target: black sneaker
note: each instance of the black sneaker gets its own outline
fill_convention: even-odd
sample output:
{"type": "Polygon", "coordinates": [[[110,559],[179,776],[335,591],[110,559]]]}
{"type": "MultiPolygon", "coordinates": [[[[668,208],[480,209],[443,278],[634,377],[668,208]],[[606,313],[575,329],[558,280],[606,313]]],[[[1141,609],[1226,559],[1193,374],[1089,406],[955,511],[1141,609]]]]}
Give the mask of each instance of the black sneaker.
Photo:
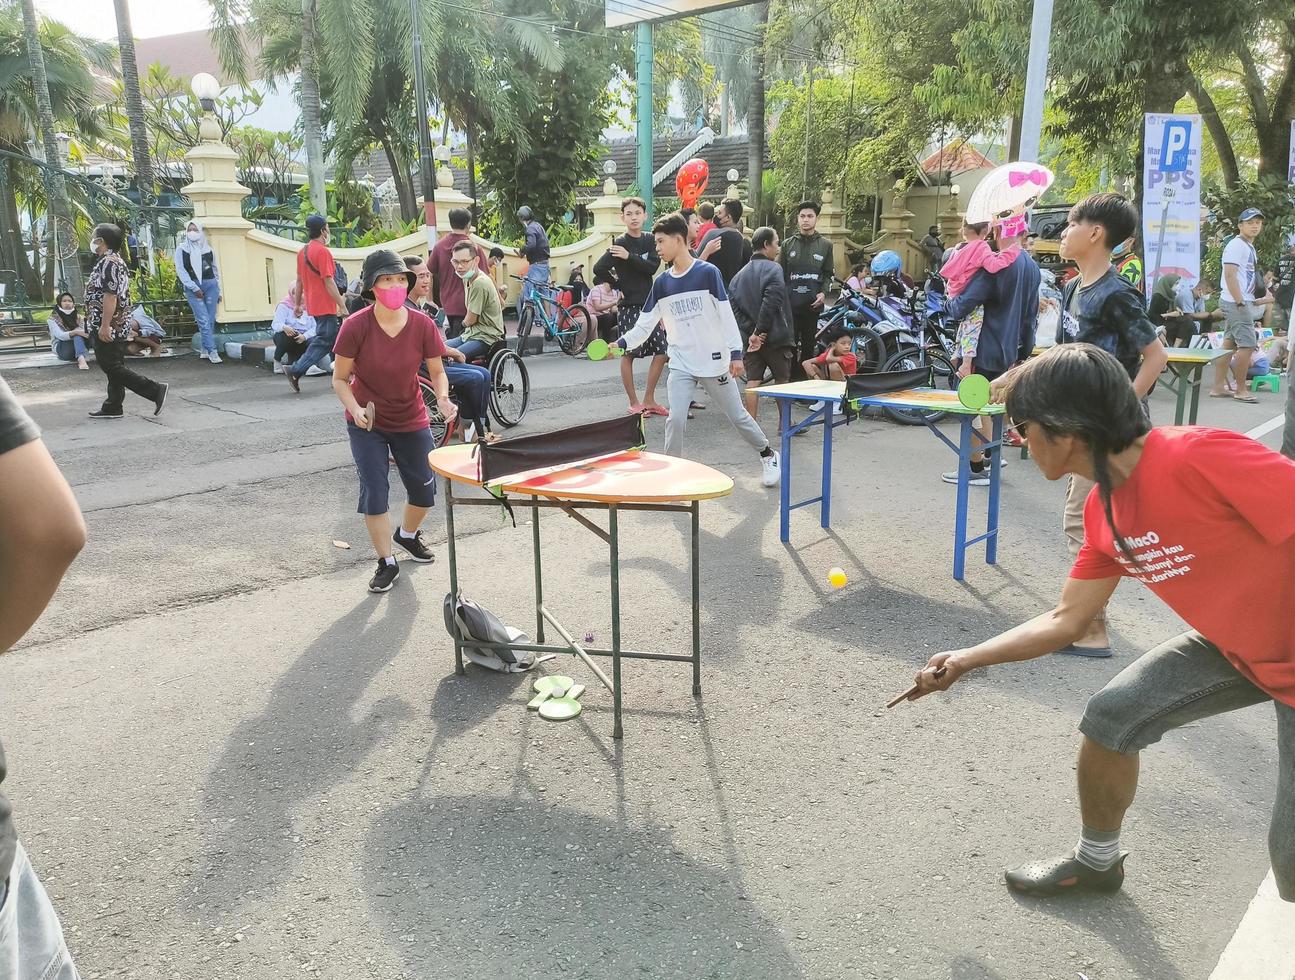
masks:
{"type": "Polygon", "coordinates": [[[1122,852],[1114,865],[1104,871],[1096,870],[1077,859],[1075,851],[1065,855],[1006,871],[1005,878],[1007,885],[1015,891],[1034,896],[1049,897],[1072,891],[1090,891],[1113,893],[1122,886],[1124,879],[1124,862],[1129,852],[1122,852]]]}
{"type": "Polygon", "coordinates": [[[393,535],[393,541],[409,553],[413,560],[420,563],[429,563],[434,561],[435,557],[433,552],[424,539],[422,531],[417,531],[412,539],[403,537],[398,529],[393,535]]]}
{"type": "Polygon", "coordinates": [[[101,409],[87,414],[91,419],[120,419],[124,417],[124,412],[110,413],[101,409]]]}
{"type": "Polygon", "coordinates": [[[159,383],[159,393],[155,401],[155,409],[154,416],[159,415],[163,408],[169,388],[169,383],[159,383]]]}
{"type": "Polygon", "coordinates": [[[394,562],[389,563],[380,559],[377,569],[368,586],[370,592],[377,593],[384,593],[390,591],[400,574],[398,564],[394,562]]]}

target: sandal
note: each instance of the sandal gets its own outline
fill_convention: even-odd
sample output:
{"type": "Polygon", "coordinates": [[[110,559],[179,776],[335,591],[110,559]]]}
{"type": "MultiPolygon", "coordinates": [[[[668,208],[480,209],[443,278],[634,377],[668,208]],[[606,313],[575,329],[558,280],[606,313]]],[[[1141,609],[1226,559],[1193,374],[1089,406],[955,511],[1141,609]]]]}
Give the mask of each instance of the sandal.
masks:
{"type": "Polygon", "coordinates": [[[1231,398],[1235,397],[1232,392],[1228,391],[1222,392],[1208,392],[1210,398],[1231,398]]]}
{"type": "Polygon", "coordinates": [[[1104,871],[1094,869],[1078,860],[1073,851],[1065,855],[1005,871],[1005,881],[1010,889],[1024,894],[1047,897],[1071,891],[1093,891],[1112,894],[1122,886],[1124,879],[1124,862],[1129,852],[1123,852],[1111,867],[1104,871]]]}
{"type": "Polygon", "coordinates": [[[650,406],[644,406],[643,410],[644,414],[665,417],[669,415],[669,410],[663,406],[654,404],[650,406]]]}
{"type": "Polygon", "coordinates": [[[1233,396],[1234,401],[1250,404],[1258,404],[1260,400],[1252,395],[1244,395],[1238,394],[1233,396]]]}

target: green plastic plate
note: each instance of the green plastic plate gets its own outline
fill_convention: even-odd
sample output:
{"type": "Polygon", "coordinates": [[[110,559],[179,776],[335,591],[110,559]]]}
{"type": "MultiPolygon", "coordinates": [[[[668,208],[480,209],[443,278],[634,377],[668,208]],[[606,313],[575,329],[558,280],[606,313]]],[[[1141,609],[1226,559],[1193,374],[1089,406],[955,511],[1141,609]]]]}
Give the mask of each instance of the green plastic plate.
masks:
{"type": "Polygon", "coordinates": [[[539,706],[539,713],[542,718],[553,721],[564,721],[577,717],[581,712],[581,702],[565,697],[550,698],[539,706]]]}

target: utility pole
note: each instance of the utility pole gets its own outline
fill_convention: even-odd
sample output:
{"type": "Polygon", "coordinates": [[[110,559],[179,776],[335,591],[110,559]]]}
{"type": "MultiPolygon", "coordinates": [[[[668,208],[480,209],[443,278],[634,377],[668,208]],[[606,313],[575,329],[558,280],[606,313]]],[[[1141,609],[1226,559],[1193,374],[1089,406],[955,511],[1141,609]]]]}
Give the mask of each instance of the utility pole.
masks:
{"type": "Polygon", "coordinates": [[[1041,131],[1054,0],[1033,0],[1033,12],[1022,118],[1022,125],[1018,159],[1037,163],[1040,154],[1041,131]]]}
{"type": "Polygon", "coordinates": [[[428,105],[425,80],[423,49],[421,34],[419,0],[410,0],[415,96],[418,134],[420,171],[424,202],[424,220],[429,252],[437,240],[435,197],[435,176],[427,109],[428,105]]]}
{"type": "Polygon", "coordinates": [[[636,180],[640,196],[646,203],[649,223],[652,215],[653,181],[653,126],[652,77],[654,54],[653,25],[646,22],[639,22],[636,26],[637,141],[636,180]]]}

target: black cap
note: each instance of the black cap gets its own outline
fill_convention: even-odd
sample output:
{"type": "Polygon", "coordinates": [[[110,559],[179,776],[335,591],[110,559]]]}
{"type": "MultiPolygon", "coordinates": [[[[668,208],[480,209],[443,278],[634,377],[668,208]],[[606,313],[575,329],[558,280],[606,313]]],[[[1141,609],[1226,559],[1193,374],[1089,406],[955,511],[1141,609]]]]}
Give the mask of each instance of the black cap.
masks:
{"type": "Polygon", "coordinates": [[[367,254],[362,267],[360,281],[362,288],[360,295],[367,299],[373,299],[373,287],[379,277],[385,275],[400,275],[405,277],[410,291],[416,287],[416,275],[406,267],[404,260],[394,251],[389,249],[379,249],[367,254]]]}
{"type": "Polygon", "coordinates": [[[325,217],[318,214],[312,214],[306,218],[305,223],[307,230],[317,235],[326,227],[328,223],[325,217]]]}

